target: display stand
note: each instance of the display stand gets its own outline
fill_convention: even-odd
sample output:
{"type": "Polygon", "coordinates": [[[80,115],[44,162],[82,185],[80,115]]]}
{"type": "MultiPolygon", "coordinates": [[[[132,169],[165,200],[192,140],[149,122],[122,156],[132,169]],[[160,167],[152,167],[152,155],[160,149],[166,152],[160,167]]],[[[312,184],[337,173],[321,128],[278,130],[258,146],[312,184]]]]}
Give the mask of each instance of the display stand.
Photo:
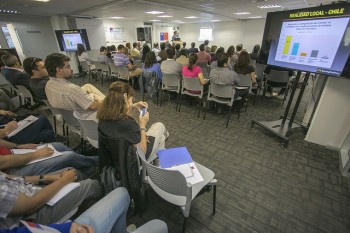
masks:
{"type": "Polygon", "coordinates": [[[290,119],[288,116],[294,97],[297,88],[301,75],[301,71],[298,71],[295,81],[293,85],[289,100],[283,116],[280,120],[272,121],[262,121],[252,120],[251,125],[252,127],[256,124],[276,135],[282,139],[282,147],[287,147],[289,142],[287,135],[292,129],[302,127],[300,128],[307,129],[302,124],[294,121],[295,117],[301,101],[306,86],[311,73],[307,72],[306,74],[303,83],[296,102],[290,119]]]}

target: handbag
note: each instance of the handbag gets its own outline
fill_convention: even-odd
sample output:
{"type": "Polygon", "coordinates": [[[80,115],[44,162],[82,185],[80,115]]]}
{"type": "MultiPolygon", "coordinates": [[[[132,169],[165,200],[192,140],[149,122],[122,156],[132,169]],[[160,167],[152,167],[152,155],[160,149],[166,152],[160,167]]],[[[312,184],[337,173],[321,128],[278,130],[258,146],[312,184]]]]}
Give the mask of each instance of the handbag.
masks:
{"type": "Polygon", "coordinates": [[[102,186],[104,190],[105,195],[106,195],[115,189],[121,186],[121,183],[116,175],[116,170],[114,167],[110,166],[104,166],[100,174],[101,182],[102,186]]]}

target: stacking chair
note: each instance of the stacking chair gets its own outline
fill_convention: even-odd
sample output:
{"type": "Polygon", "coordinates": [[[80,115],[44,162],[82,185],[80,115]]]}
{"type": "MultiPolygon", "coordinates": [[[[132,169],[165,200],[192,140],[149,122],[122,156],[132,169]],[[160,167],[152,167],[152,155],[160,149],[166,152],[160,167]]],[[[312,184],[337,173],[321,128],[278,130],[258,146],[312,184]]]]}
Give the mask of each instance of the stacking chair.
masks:
{"type": "Polygon", "coordinates": [[[263,87],[263,85],[265,77],[264,70],[265,72],[266,65],[257,63],[255,69],[256,78],[258,86],[258,90],[257,94],[259,97],[260,93],[260,92],[263,87]]]}
{"type": "Polygon", "coordinates": [[[159,91],[160,87],[158,79],[156,74],[155,71],[148,70],[144,70],[139,80],[140,90],[143,97],[143,102],[145,99],[145,90],[147,90],[147,92],[150,96],[151,97],[156,96],[156,103],[158,107],[159,101],[159,91]]]}
{"type": "Polygon", "coordinates": [[[88,75],[89,82],[90,84],[90,79],[93,71],[95,71],[95,69],[92,69],[90,65],[85,61],[81,61],[80,63],[82,67],[83,71],[85,71],[88,75]]]}
{"type": "Polygon", "coordinates": [[[95,62],[94,63],[94,64],[101,80],[102,86],[103,84],[103,79],[105,75],[106,79],[109,77],[110,73],[110,69],[108,65],[109,64],[103,63],[101,63],[97,61],[95,62]]]}
{"type": "Polygon", "coordinates": [[[93,120],[88,120],[81,118],[80,114],[75,111],[73,113],[74,116],[77,120],[80,126],[82,137],[85,139],[83,144],[83,151],[86,151],[86,142],[85,140],[87,140],[93,147],[98,148],[98,125],[97,121],[93,120]]]}
{"type": "Polygon", "coordinates": [[[256,65],[256,60],[251,59],[250,61],[250,65],[254,67],[255,69],[256,65]]]}
{"type": "Polygon", "coordinates": [[[183,95],[188,95],[190,96],[199,98],[200,100],[198,115],[197,117],[199,118],[201,109],[202,107],[204,94],[204,86],[200,84],[199,78],[194,78],[183,76],[182,83],[180,99],[180,102],[178,110],[180,113],[181,108],[182,98],[183,95]],[[190,92],[192,91],[195,91],[200,92],[199,94],[190,92]]]}
{"type": "Polygon", "coordinates": [[[110,71],[110,75],[111,79],[113,79],[114,82],[117,78],[118,80],[118,72],[117,68],[114,63],[110,63],[112,64],[109,64],[110,71]]]}
{"type": "Polygon", "coordinates": [[[142,61],[138,59],[137,59],[135,60],[134,61],[134,66],[138,68],[142,69],[142,61]]]}
{"type": "Polygon", "coordinates": [[[253,105],[255,105],[255,102],[257,94],[257,87],[252,85],[251,75],[250,73],[248,74],[244,74],[246,75],[241,74],[237,74],[239,79],[240,79],[239,86],[236,86],[236,89],[248,89],[249,93],[254,95],[253,105]],[[255,89],[255,93],[251,90],[255,89]]]}
{"type": "MultiPolygon", "coordinates": [[[[59,110],[55,108],[50,104],[48,100],[43,100],[43,101],[45,104],[50,110],[53,116],[54,124],[54,131],[57,136],[57,118],[62,119],[62,116],[59,110]]],[[[65,134],[65,129],[63,124],[63,134],[65,134]]]]}
{"type": "Polygon", "coordinates": [[[160,101],[159,105],[161,104],[163,95],[163,91],[174,92],[178,93],[177,94],[176,109],[176,112],[178,109],[180,93],[181,93],[181,77],[178,73],[170,74],[172,73],[165,74],[167,73],[163,73],[161,91],[160,97],[160,101]]]}
{"type": "Polygon", "coordinates": [[[283,71],[275,70],[271,69],[269,74],[267,75],[266,76],[266,80],[265,82],[263,94],[265,94],[268,86],[280,88],[285,88],[286,90],[284,94],[284,96],[282,104],[283,105],[288,93],[290,80],[289,73],[288,71],[283,71]],[[269,82],[270,81],[275,83],[274,85],[270,85],[269,82]]]}
{"type": "Polygon", "coordinates": [[[209,64],[203,63],[197,63],[196,65],[200,66],[203,74],[204,78],[207,79],[209,78],[210,68],[211,67],[207,65],[209,64]]]}
{"type": "Polygon", "coordinates": [[[126,66],[119,66],[121,67],[117,67],[118,80],[119,79],[120,79],[128,81],[130,80],[129,71],[128,67],[126,66]]]}
{"type": "Polygon", "coordinates": [[[186,228],[187,218],[189,217],[191,206],[192,201],[199,193],[205,186],[213,186],[213,210],[212,214],[215,215],[216,203],[216,188],[217,180],[213,178],[215,176],[214,172],[200,164],[195,162],[197,168],[204,180],[204,181],[192,185],[186,181],[186,179],[183,174],[178,171],[172,170],[164,169],[154,166],[146,161],[144,152],[138,146],[137,152],[142,162],[143,171],[146,168],[148,176],[145,179],[156,193],[165,200],[175,205],[179,206],[184,216],[184,220],[182,230],[184,233],[186,228]]]}
{"type": "MultiPolygon", "coordinates": [[[[76,134],[80,135],[81,140],[81,144],[80,145],[82,150],[84,149],[83,146],[83,139],[82,132],[80,128],[80,125],[77,119],[74,117],[73,112],[74,111],[62,109],[58,109],[58,110],[61,114],[63,118],[64,125],[63,130],[64,128],[64,134],[65,136],[69,136],[69,130],[76,134]]],[[[69,139],[68,141],[68,147],[69,145],[69,139]]]]}
{"type": "MultiPolygon", "coordinates": [[[[234,99],[235,91],[235,87],[233,86],[214,84],[216,83],[211,83],[209,87],[208,98],[207,96],[207,101],[213,101],[222,104],[228,105],[229,106],[228,119],[227,117],[226,128],[227,128],[229,123],[233,102],[236,100],[240,101],[241,97],[236,98],[238,99],[234,99]]],[[[203,119],[205,119],[206,115],[206,111],[204,107],[204,115],[203,119]]],[[[239,109],[238,117],[239,119],[240,114],[240,110],[239,109]]],[[[207,106],[209,106],[208,103],[207,106]]]]}
{"type": "Polygon", "coordinates": [[[18,96],[20,97],[19,102],[20,100],[20,106],[26,105],[27,103],[31,105],[33,105],[35,104],[34,99],[31,93],[25,86],[21,85],[15,85],[16,91],[18,96]]]}

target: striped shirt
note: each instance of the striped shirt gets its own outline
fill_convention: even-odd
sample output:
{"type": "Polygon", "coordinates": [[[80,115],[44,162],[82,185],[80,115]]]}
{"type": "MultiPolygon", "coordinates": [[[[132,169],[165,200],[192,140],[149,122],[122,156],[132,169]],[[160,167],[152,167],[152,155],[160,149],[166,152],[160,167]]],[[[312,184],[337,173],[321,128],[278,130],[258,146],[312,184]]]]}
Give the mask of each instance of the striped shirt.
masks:
{"type": "Polygon", "coordinates": [[[129,66],[127,65],[131,63],[128,56],[122,53],[118,52],[114,55],[113,60],[114,60],[114,64],[118,67],[129,66]]]}

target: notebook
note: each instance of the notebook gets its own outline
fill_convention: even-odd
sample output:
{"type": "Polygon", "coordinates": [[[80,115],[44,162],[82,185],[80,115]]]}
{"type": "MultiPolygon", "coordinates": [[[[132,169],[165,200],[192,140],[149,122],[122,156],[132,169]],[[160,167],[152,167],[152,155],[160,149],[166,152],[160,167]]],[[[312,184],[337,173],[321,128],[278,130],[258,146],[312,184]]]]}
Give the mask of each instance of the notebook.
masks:
{"type": "Polygon", "coordinates": [[[54,205],[60,200],[68,194],[75,189],[80,186],[80,183],[76,182],[72,182],[63,187],[47,204],[50,206],[52,206],[54,205]]]}
{"type": "Polygon", "coordinates": [[[192,158],[186,147],[179,147],[177,148],[172,148],[160,150],[159,149],[157,153],[159,158],[161,168],[168,168],[184,164],[191,163],[193,162],[192,158]]]}
{"type": "Polygon", "coordinates": [[[26,118],[18,122],[17,121],[18,126],[17,129],[16,129],[7,135],[8,139],[9,138],[16,135],[19,132],[37,120],[38,120],[38,118],[32,115],[31,115],[26,118]]]}

